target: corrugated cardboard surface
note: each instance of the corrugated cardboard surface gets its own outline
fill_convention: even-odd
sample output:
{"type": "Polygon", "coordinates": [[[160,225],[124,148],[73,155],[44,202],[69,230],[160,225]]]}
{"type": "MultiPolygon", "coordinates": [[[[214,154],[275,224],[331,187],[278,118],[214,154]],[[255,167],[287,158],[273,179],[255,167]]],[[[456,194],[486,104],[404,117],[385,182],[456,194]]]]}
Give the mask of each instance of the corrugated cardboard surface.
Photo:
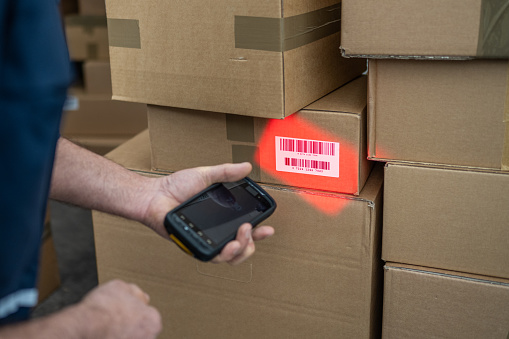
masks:
{"type": "Polygon", "coordinates": [[[508,75],[509,69],[507,60],[437,61],[405,60],[370,60],[368,82],[369,105],[368,109],[369,139],[368,154],[371,159],[384,161],[389,160],[419,162],[500,169],[503,157],[504,144],[509,142],[504,120],[509,108],[505,105],[509,92],[508,75]]]}
{"type": "Polygon", "coordinates": [[[195,0],[186,2],[153,0],[140,6],[138,1],[106,0],[110,41],[110,49],[114,98],[158,105],[261,117],[282,118],[295,112],[362,73],[366,69],[364,60],[349,60],[341,58],[339,26],[336,19],[314,27],[315,14],[308,20],[297,20],[297,25],[292,25],[283,20],[301,15],[306,19],[307,13],[319,13],[331,8],[340,15],[339,0],[309,0],[289,1],[269,0],[261,2],[223,0],[207,3],[195,0]],[[289,50],[285,48],[286,44],[294,39],[311,34],[330,25],[337,26],[337,32],[289,50]],[[236,47],[237,22],[238,18],[248,18],[254,25],[246,31],[255,34],[248,46],[236,47]],[[264,50],[255,45],[259,37],[279,40],[279,50],[264,50]]]}
{"type": "Polygon", "coordinates": [[[392,263],[385,267],[383,338],[495,338],[506,339],[509,334],[509,280],[501,281],[494,281],[489,278],[481,276],[472,277],[445,271],[430,271],[426,268],[420,267],[407,267],[392,263]]]}
{"type": "Polygon", "coordinates": [[[73,142],[93,152],[101,155],[105,155],[131,138],[133,136],[126,136],[122,137],[121,135],[108,137],[109,136],[90,136],[82,135],[80,136],[69,136],[68,138],[73,142]]]}
{"type": "MultiPolygon", "coordinates": [[[[38,278],[39,302],[45,299],[60,286],[60,275],[54,243],[51,231],[51,226],[48,215],[45,223],[44,233],[43,234],[41,247],[40,262],[38,278]]],[[[49,208],[48,210],[48,214],[49,216],[49,208]]]]}
{"type": "Polygon", "coordinates": [[[102,16],[69,15],[65,17],[65,30],[68,48],[71,60],[77,61],[92,60],[108,60],[109,56],[108,43],[108,33],[106,23],[106,18],[102,16]]]}
{"type": "Polygon", "coordinates": [[[86,94],[79,90],[72,90],[69,95],[75,104],[64,112],[61,130],[62,135],[67,136],[81,136],[85,135],[98,137],[101,136],[133,136],[147,128],[146,105],[136,103],[116,101],[112,100],[106,95],[94,95],[86,94]]]}
{"type": "Polygon", "coordinates": [[[433,0],[429,1],[411,0],[386,0],[382,1],[364,0],[345,0],[343,6],[341,46],[345,56],[383,57],[398,56],[410,58],[417,57],[469,58],[474,57],[509,57],[509,10],[505,0],[433,0]]]}
{"type": "MultiPolygon", "coordinates": [[[[354,194],[359,194],[371,169],[371,163],[366,158],[366,78],[361,77],[319,100],[284,120],[267,119],[155,106],[148,105],[148,116],[152,155],[152,168],[161,171],[174,171],[190,167],[219,164],[226,162],[236,162],[249,161],[253,164],[254,170],[250,177],[258,181],[354,194]],[[335,176],[323,176],[304,171],[296,174],[276,170],[275,137],[294,138],[339,143],[339,155],[332,160],[339,164],[339,173],[335,176]]],[[[295,152],[292,156],[305,159],[318,159],[318,157],[304,157],[295,152]]]]}
{"type": "Polygon", "coordinates": [[[105,1],[103,0],[79,0],[79,10],[82,15],[101,15],[105,16],[106,14],[105,1]]]}
{"type": "MultiPolygon", "coordinates": [[[[381,284],[381,262],[379,258],[379,230],[382,174],[379,167],[372,175],[359,197],[273,186],[264,186],[278,203],[278,210],[265,222],[275,227],[277,234],[265,241],[258,243],[255,255],[239,266],[204,264],[189,257],[176,247],[140,224],[104,214],[94,212],[94,230],[100,282],[120,278],[136,283],[151,295],[151,303],[162,312],[164,327],[161,337],[262,338],[374,338],[379,337],[381,284]],[[323,207],[328,207],[328,212],[321,211],[323,207]]],[[[148,136],[143,133],[110,153],[108,158],[146,175],[159,175],[150,171],[148,136]]]]}
{"type": "Polygon", "coordinates": [[[112,92],[111,86],[111,74],[110,65],[108,61],[88,61],[83,64],[83,70],[84,84],[86,92],[90,94],[105,94],[111,96],[112,92]]]}
{"type": "Polygon", "coordinates": [[[509,278],[509,194],[509,172],[486,172],[396,164],[389,163],[385,169],[383,247],[382,256],[383,260],[498,277],[509,278]]]}

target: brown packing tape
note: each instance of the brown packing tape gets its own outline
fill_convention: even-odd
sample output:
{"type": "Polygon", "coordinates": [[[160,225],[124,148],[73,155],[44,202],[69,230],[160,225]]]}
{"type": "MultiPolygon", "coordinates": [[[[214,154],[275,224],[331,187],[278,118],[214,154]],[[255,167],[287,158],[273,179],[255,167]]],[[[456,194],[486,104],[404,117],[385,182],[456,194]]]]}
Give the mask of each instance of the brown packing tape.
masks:
{"type": "Polygon", "coordinates": [[[245,116],[230,114],[226,114],[226,121],[227,139],[231,141],[250,142],[255,142],[254,131],[254,118],[250,116],[245,116]]]}
{"type": "Polygon", "coordinates": [[[291,50],[321,39],[335,33],[340,32],[341,28],[341,3],[336,5],[331,6],[308,13],[296,16],[290,17],[284,19],[284,47],[283,51],[291,50]]]}
{"type": "Polygon", "coordinates": [[[232,163],[250,162],[252,165],[252,171],[249,176],[249,177],[255,181],[260,181],[261,175],[261,171],[259,165],[259,159],[256,159],[257,151],[257,147],[249,145],[238,145],[232,144],[232,163]]]}
{"type": "Polygon", "coordinates": [[[509,171],[509,61],[508,64],[507,72],[506,89],[506,94],[504,110],[505,135],[504,140],[504,145],[501,165],[501,169],[505,171],[509,171]]]}
{"type": "Polygon", "coordinates": [[[505,58],[509,57],[509,0],[482,0],[480,17],[479,32],[477,55],[481,57],[505,58]]]}
{"type": "Polygon", "coordinates": [[[108,29],[108,34],[109,46],[118,47],[141,49],[141,41],[140,34],[139,21],[132,19],[113,19],[109,18],[107,21],[108,29]]]}
{"type": "Polygon", "coordinates": [[[340,31],[341,27],[341,3],[314,11],[286,18],[274,18],[242,16],[235,16],[235,47],[238,48],[280,52],[291,50],[305,45],[340,31]]]}

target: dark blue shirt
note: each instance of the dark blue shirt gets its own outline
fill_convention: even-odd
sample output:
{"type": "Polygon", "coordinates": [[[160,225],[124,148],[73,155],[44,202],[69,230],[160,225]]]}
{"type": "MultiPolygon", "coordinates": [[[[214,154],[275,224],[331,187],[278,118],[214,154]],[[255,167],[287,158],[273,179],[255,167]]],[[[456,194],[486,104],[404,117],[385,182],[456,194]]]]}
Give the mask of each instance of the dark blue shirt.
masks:
{"type": "Polygon", "coordinates": [[[61,114],[71,76],[69,59],[57,0],[0,0],[0,325],[27,319],[30,308],[37,303],[36,281],[37,277],[40,245],[56,143],[58,139],[61,114]]]}

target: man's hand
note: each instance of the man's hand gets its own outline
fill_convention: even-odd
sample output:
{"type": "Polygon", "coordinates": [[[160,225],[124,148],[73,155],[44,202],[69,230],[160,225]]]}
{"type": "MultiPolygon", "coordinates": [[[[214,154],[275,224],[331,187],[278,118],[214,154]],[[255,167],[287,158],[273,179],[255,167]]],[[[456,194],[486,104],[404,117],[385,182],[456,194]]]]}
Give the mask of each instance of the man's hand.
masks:
{"type": "MultiPolygon", "coordinates": [[[[239,164],[226,164],[208,167],[201,167],[183,170],[162,178],[153,179],[152,186],[146,198],[147,204],[143,218],[143,222],[149,226],[164,238],[169,238],[164,225],[164,220],[167,213],[172,209],[209,186],[214,183],[219,182],[230,182],[239,180],[247,176],[251,170],[251,166],[248,162],[239,164]]],[[[212,260],[216,263],[223,262],[227,262],[231,264],[238,264],[242,262],[254,253],[255,249],[254,241],[265,239],[274,233],[274,229],[269,226],[261,226],[252,231],[252,226],[246,223],[241,226],[238,232],[235,240],[228,243],[218,256],[212,260]]]]}
{"type": "Polygon", "coordinates": [[[27,338],[34,338],[103,339],[154,339],[161,332],[162,326],[161,316],[155,308],[149,305],[149,296],[137,286],[120,280],[113,280],[97,287],[87,294],[82,301],[47,316],[0,327],[0,338],[8,339],[27,338]]]}
{"type": "Polygon", "coordinates": [[[149,306],[149,296],[136,285],[127,283],[120,280],[114,280],[101,285],[90,292],[76,307],[79,311],[77,316],[87,322],[91,327],[90,329],[94,338],[113,339],[120,338],[145,339],[156,338],[162,328],[161,316],[157,310],[153,307],[149,306]]]}
{"type": "MultiPolygon", "coordinates": [[[[61,137],[58,143],[51,188],[51,197],[57,200],[139,221],[149,226],[164,238],[169,238],[164,226],[165,215],[172,209],[214,183],[219,182],[230,182],[239,180],[248,175],[252,169],[250,163],[232,164],[226,164],[209,167],[202,167],[183,170],[170,175],[158,178],[150,178],[130,171],[115,163],[82,148],[61,137]]],[[[274,228],[267,226],[259,226],[251,233],[251,225],[245,224],[240,227],[236,239],[228,244],[212,262],[228,262],[232,264],[240,263],[249,257],[255,250],[254,241],[263,239],[273,234],[274,228]]]]}

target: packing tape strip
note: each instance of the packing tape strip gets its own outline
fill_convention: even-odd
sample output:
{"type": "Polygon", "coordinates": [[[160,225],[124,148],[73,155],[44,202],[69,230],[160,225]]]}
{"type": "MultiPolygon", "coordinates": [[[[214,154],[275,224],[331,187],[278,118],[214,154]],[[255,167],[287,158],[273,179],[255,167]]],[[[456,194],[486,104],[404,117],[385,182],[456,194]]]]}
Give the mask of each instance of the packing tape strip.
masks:
{"type": "Polygon", "coordinates": [[[501,169],[505,171],[509,171],[509,61],[508,64],[507,71],[506,90],[506,94],[504,110],[504,114],[505,132],[503,152],[501,165],[501,169]]]}
{"type": "Polygon", "coordinates": [[[326,7],[318,10],[291,17],[281,18],[275,18],[244,16],[235,16],[235,47],[238,48],[280,52],[291,50],[302,46],[341,31],[341,3],[335,5],[326,7]]]}
{"type": "Polygon", "coordinates": [[[141,49],[141,42],[139,24],[139,20],[129,19],[113,19],[109,18],[107,21],[108,29],[108,34],[109,46],[118,47],[141,49]]]}
{"type": "MultiPolygon", "coordinates": [[[[255,137],[254,118],[250,116],[245,116],[230,114],[225,114],[226,118],[226,125],[227,139],[230,141],[255,143],[255,137]]],[[[255,145],[244,145],[232,144],[232,162],[236,163],[245,162],[250,162],[253,167],[252,171],[249,176],[256,181],[260,181],[261,171],[259,166],[259,162],[255,159],[257,148],[255,145]]]]}
{"type": "Polygon", "coordinates": [[[479,27],[479,35],[477,52],[477,56],[484,57],[509,57],[509,0],[482,0],[481,7],[481,11],[479,27]]]}
{"type": "Polygon", "coordinates": [[[254,130],[254,118],[250,116],[245,116],[230,114],[226,114],[226,123],[227,139],[231,141],[250,142],[255,143],[254,130]]]}
{"type": "Polygon", "coordinates": [[[252,164],[252,171],[248,176],[255,181],[260,181],[261,175],[261,170],[259,164],[260,163],[259,159],[255,159],[257,152],[257,147],[253,145],[237,145],[233,144],[232,147],[232,163],[249,162],[252,164]]]}
{"type": "MultiPolygon", "coordinates": [[[[235,47],[240,48],[281,52],[297,48],[335,33],[340,32],[341,24],[341,4],[336,4],[322,9],[286,18],[275,18],[244,16],[235,16],[234,24],[235,36],[235,47]]],[[[134,48],[141,49],[139,21],[134,19],[114,19],[110,18],[107,20],[109,45],[115,47],[134,48]]]]}

